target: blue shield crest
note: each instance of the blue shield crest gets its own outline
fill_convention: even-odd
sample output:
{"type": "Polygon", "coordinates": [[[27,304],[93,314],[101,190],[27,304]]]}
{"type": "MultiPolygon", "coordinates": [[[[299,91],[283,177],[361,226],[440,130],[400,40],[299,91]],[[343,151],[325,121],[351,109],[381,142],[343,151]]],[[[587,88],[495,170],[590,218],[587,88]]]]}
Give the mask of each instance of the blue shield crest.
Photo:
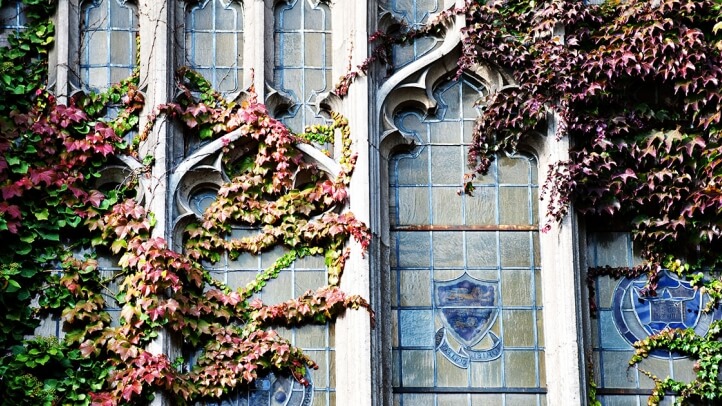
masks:
{"type": "Polygon", "coordinates": [[[672,277],[667,271],[660,275],[656,296],[646,296],[642,294],[647,281],[637,281],[633,282],[632,298],[633,308],[639,322],[648,334],[655,334],[668,327],[684,329],[693,328],[698,324],[703,306],[701,292],[691,287],[689,283],[672,277]]]}
{"type": "Polygon", "coordinates": [[[453,280],[434,283],[434,292],[436,308],[440,310],[442,323],[454,338],[466,347],[471,347],[477,344],[487,333],[494,323],[498,315],[497,300],[497,282],[476,279],[465,273],[460,277],[453,280]]]}
{"type": "MultiPolygon", "coordinates": [[[[666,328],[693,329],[697,335],[705,335],[713,321],[720,319],[722,313],[720,309],[709,312],[704,311],[709,300],[708,296],[691,286],[689,282],[678,278],[675,274],[665,270],[660,273],[655,296],[647,296],[642,293],[647,281],[646,275],[633,279],[622,278],[615,290],[612,303],[612,317],[618,332],[628,343],[632,344],[650,335],[658,333],[666,328]]],[[[652,356],[668,357],[671,353],[661,350],[651,352],[652,356]]],[[[672,356],[676,358],[681,357],[673,352],[672,356]]]]}

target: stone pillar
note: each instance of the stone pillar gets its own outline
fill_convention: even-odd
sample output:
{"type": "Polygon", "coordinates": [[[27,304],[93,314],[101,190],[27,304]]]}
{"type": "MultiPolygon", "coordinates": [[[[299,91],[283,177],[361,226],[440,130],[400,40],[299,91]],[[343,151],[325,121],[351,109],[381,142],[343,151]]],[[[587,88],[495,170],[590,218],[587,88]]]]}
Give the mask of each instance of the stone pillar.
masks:
{"type": "MultiPolygon", "coordinates": [[[[369,315],[364,311],[348,311],[337,322],[335,327],[336,381],[336,405],[371,406],[374,393],[371,374],[372,364],[371,328],[369,315]]],[[[361,77],[353,84],[341,107],[341,112],[348,118],[351,132],[353,150],[359,154],[349,190],[350,200],[350,209],[358,219],[368,224],[370,219],[369,197],[371,192],[369,182],[369,87],[367,77],[361,77]]],[[[333,65],[332,78],[335,82],[348,71],[349,66],[354,67],[362,63],[367,56],[368,40],[367,18],[369,2],[350,0],[340,0],[331,5],[333,26],[332,42],[333,52],[333,65]]],[[[341,280],[341,287],[347,294],[357,294],[369,300],[371,292],[369,257],[356,242],[352,240],[350,244],[352,251],[341,280]]]]}
{"type": "MultiPolygon", "coordinates": [[[[173,3],[168,0],[139,0],[140,30],[142,34],[140,40],[140,89],[146,94],[145,107],[141,113],[140,128],[144,128],[148,116],[155,107],[170,100],[175,65],[171,54],[172,33],[168,28],[173,26],[173,3]]],[[[151,155],[154,159],[147,185],[145,207],[154,213],[156,221],[152,236],[169,239],[171,223],[169,216],[172,199],[168,197],[167,182],[169,170],[168,154],[173,127],[162,113],[157,118],[152,131],[139,148],[140,158],[151,155]]],[[[146,349],[154,354],[166,354],[171,360],[177,352],[171,342],[170,334],[166,331],[160,331],[157,337],[146,349]]],[[[159,393],[151,404],[157,406],[173,404],[171,400],[159,393]]]]}
{"type": "Polygon", "coordinates": [[[54,17],[54,21],[56,29],[55,47],[50,51],[49,62],[49,81],[55,84],[55,94],[57,97],[58,104],[67,104],[68,88],[68,76],[70,63],[69,58],[69,41],[71,25],[70,18],[70,7],[69,0],[59,0],[57,3],[56,13],[54,17]]]}
{"type": "Polygon", "coordinates": [[[244,87],[249,88],[253,83],[260,102],[264,102],[265,98],[265,83],[272,80],[273,70],[273,59],[265,56],[273,54],[273,23],[268,23],[273,21],[273,1],[265,0],[244,1],[244,37],[243,52],[244,74],[244,87]],[[272,75],[267,78],[267,74],[272,75]]]}
{"type": "MultiPolygon", "coordinates": [[[[582,317],[581,313],[583,306],[581,299],[580,288],[578,228],[575,213],[571,210],[560,224],[551,220],[551,229],[540,234],[545,355],[545,365],[547,380],[547,405],[579,405],[585,402],[585,384],[583,362],[583,339],[581,335],[582,317]]],[[[539,161],[540,185],[547,179],[550,164],[569,159],[569,138],[556,139],[555,135],[559,118],[553,115],[549,120],[549,128],[547,134],[539,143],[536,149],[539,161]]],[[[542,222],[549,221],[545,216],[550,199],[546,199],[540,202],[540,217],[542,222]]]]}

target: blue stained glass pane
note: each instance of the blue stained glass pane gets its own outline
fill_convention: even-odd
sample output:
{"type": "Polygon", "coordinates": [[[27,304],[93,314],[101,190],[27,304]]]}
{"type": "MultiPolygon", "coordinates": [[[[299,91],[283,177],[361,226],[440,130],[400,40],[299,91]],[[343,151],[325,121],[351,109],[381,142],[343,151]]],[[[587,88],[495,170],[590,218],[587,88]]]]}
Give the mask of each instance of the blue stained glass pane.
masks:
{"type": "Polygon", "coordinates": [[[81,47],[79,68],[83,87],[87,90],[98,92],[107,89],[114,83],[130,75],[136,66],[136,37],[138,33],[138,13],[137,6],[129,2],[118,0],[89,0],[82,3],[81,47]]]}
{"type": "Polygon", "coordinates": [[[693,328],[699,335],[704,335],[711,320],[719,317],[718,312],[706,313],[702,311],[708,299],[707,295],[692,287],[689,282],[678,279],[674,274],[664,270],[660,275],[655,296],[644,294],[647,283],[646,275],[636,279],[622,279],[615,290],[614,300],[612,305],[615,325],[620,333],[630,344],[649,335],[658,333],[666,328],[693,328]]]}
{"type": "Polygon", "coordinates": [[[202,74],[216,90],[226,95],[236,94],[242,90],[243,74],[243,9],[241,3],[236,0],[204,0],[187,10],[185,30],[186,42],[186,62],[188,66],[202,74]]]}
{"type": "Polygon", "coordinates": [[[431,310],[409,310],[400,312],[399,320],[401,331],[401,345],[413,347],[424,346],[430,347],[434,345],[434,327],[433,314],[431,310]]]}
{"type": "Polygon", "coordinates": [[[629,342],[626,341],[618,332],[613,317],[612,312],[608,311],[601,311],[598,316],[599,318],[600,324],[605,331],[605,333],[602,337],[602,345],[608,349],[620,349],[631,350],[632,348],[629,342]]]}

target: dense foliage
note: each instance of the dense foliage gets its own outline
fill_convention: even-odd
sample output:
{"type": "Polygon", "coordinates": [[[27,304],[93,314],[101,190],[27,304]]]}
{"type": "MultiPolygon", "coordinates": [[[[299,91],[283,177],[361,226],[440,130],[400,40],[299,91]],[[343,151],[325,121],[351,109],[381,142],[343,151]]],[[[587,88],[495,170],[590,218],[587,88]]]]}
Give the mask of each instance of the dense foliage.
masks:
{"type": "MultiPolygon", "coordinates": [[[[246,385],[268,370],[282,370],[304,381],[304,371],[315,364],[271,327],[327,322],[349,307],[368,306],[362,298],[345,296],[337,287],[348,251],[344,247],[351,235],[366,247],[369,233],[350,213],[342,212],[354,163],[346,120],[336,114],[332,125],[309,128],[306,134],[294,135],[252,98],[243,103],[226,102],[199,75],[184,69],[177,74],[182,95],[170,104],[156,107],[150,125],[158,115],[173,117],[197,139],[225,138],[229,179],[201,219],[187,228],[185,253],[172,252],[162,239],[151,238],[153,218],[133,196],[141,171],[112,187],[101,183],[103,167],[121,155],[133,156],[152,128],[143,129],[130,146],[124,141],[137,126],[144,101],[134,76],[101,94],[78,95],[63,106],[44,87],[47,54],[53,42],[52,1],[24,0],[29,28],[10,36],[10,46],[0,50],[0,303],[5,310],[0,316],[0,390],[4,402],[23,404],[107,404],[141,402],[164,390],[181,401],[219,397],[235,386],[246,385]],[[311,255],[325,256],[330,284],[283,303],[266,305],[252,297],[296,259],[311,255]],[[276,246],[285,246],[289,251],[245,287],[235,290],[212,278],[201,262],[262,252],[276,246]],[[335,130],[343,133],[343,173],[334,179],[301,158],[296,142],[329,140],[335,130]],[[144,349],[161,329],[182,336],[199,357],[190,371],[179,367],[183,362],[144,349]],[[64,320],[65,339],[26,338],[47,314],[64,320]],[[253,238],[231,239],[232,225],[241,224],[261,230],[253,238]],[[100,271],[99,260],[114,256],[122,270],[111,274],[100,271]],[[120,320],[114,322],[105,308],[109,296],[121,306],[120,320]],[[105,117],[110,103],[125,106],[116,117],[105,117]],[[306,183],[295,184],[294,173],[309,173],[306,183]]],[[[589,274],[628,277],[649,274],[648,294],[653,295],[657,273],[666,267],[708,292],[715,307],[722,298],[722,281],[711,272],[722,263],[722,142],[722,4],[717,0],[610,1],[598,6],[570,0],[467,1],[463,8],[444,13],[421,31],[405,30],[373,34],[377,45],[372,58],[387,64],[392,45],[443,31],[444,18],[465,17],[460,70],[471,69],[477,64],[491,64],[512,74],[516,84],[489,96],[477,125],[468,162],[476,173],[485,171],[496,152],[513,150],[528,137],[546,131],[549,116],[558,124],[556,137],[569,137],[573,144],[569,161],[553,164],[542,194],[549,202],[548,219],[562,219],[571,205],[588,219],[630,229],[647,263],[634,269],[594,269],[589,274]]],[[[722,398],[720,324],[716,321],[704,338],[684,330],[668,330],[640,341],[631,364],[639,364],[653,349],[668,349],[695,358],[696,381],[688,382],[652,376],[657,384],[649,402],[656,405],[668,391],[686,400],[722,398]]],[[[359,73],[350,72],[336,88],[343,95],[359,73]]]]}
{"type": "Polygon", "coordinates": [[[337,287],[349,252],[345,245],[352,235],[365,250],[369,242],[366,227],[345,210],[347,187],[355,163],[347,120],[335,113],[331,125],[310,127],[307,133],[296,135],[270,116],[253,94],[243,103],[227,102],[199,75],[184,68],[177,73],[181,94],[176,101],[155,108],[148,126],[133,138],[145,100],[137,88],[138,73],[101,94],[78,94],[63,105],[43,86],[47,76],[47,56],[53,41],[52,1],[25,0],[28,28],[9,36],[10,46],[0,50],[0,242],[0,347],[0,398],[3,404],[62,405],[142,404],[162,390],[180,404],[201,399],[217,399],[271,371],[292,375],[305,384],[306,370],[317,365],[273,328],[329,322],[348,308],[369,307],[361,297],[344,295],[337,287]],[[230,181],[220,187],[217,200],[187,229],[183,253],[172,251],[163,239],[151,237],[155,219],[135,193],[153,161],[150,155],[123,182],[107,183],[102,170],[122,157],[137,159],[137,148],[148,136],[156,119],[162,115],[176,119],[190,137],[209,139],[223,137],[224,169],[230,181]],[[255,295],[300,257],[324,256],[329,284],[282,303],[263,304],[255,295]],[[247,285],[236,290],[213,278],[203,265],[218,261],[223,256],[255,255],[281,245],[288,251],[247,285]],[[330,141],[339,133],[342,142],[341,173],[333,177],[306,160],[295,146],[307,140],[330,141]],[[161,330],[178,337],[194,356],[194,364],[146,350],[161,330]],[[60,318],[64,334],[62,339],[31,336],[40,321],[60,318]],[[234,239],[230,230],[238,224],[259,231],[255,236],[234,239]],[[99,264],[111,261],[121,270],[108,272],[99,264]],[[106,309],[112,304],[122,309],[114,318],[106,309]]]}
{"type": "MultiPolygon", "coordinates": [[[[715,307],[721,297],[720,280],[699,272],[717,268],[722,260],[722,195],[719,188],[722,177],[722,123],[722,42],[720,1],[677,0],[606,2],[601,5],[588,5],[578,1],[508,1],[470,2],[463,11],[467,22],[460,66],[467,69],[478,63],[492,63],[512,73],[517,84],[492,95],[477,123],[469,161],[477,172],[485,171],[495,152],[513,150],[529,135],[545,132],[548,116],[556,116],[557,137],[569,137],[574,144],[569,161],[553,164],[541,194],[549,201],[548,219],[562,219],[571,204],[591,223],[602,222],[631,230],[646,263],[635,269],[595,270],[591,273],[633,277],[645,271],[649,276],[648,294],[654,295],[656,275],[663,268],[671,269],[711,295],[715,307]]],[[[653,377],[658,386],[649,402],[656,405],[668,390],[680,394],[683,399],[719,399],[722,393],[717,371],[722,361],[716,324],[705,338],[688,331],[667,331],[639,342],[633,364],[639,363],[653,348],[665,348],[696,358],[696,381],[687,383],[653,377]]]]}
{"type": "MultiPolygon", "coordinates": [[[[548,200],[547,221],[561,220],[572,206],[594,227],[595,223],[631,231],[646,263],[634,268],[589,269],[589,282],[599,275],[634,278],[647,273],[649,281],[645,294],[654,295],[659,272],[669,268],[711,296],[710,309],[721,304],[722,280],[714,275],[722,262],[722,92],[722,3],[718,0],[653,0],[606,1],[600,5],[568,0],[467,0],[464,6],[444,13],[421,30],[405,29],[375,33],[372,39],[379,42],[370,60],[343,78],[338,90],[342,91],[375,60],[388,64],[391,45],[412,41],[418,36],[443,32],[446,18],[466,18],[458,73],[488,64],[512,74],[515,84],[494,93],[481,103],[483,111],[476,125],[468,159],[472,172],[463,190],[473,194],[473,177],[487,170],[496,152],[512,152],[530,136],[546,134],[550,118],[556,127],[556,138],[568,137],[573,145],[569,160],[552,164],[541,195],[548,200]]],[[[654,349],[668,349],[695,359],[696,380],[689,383],[651,376],[657,386],[648,403],[657,405],[667,392],[679,394],[678,401],[722,398],[719,370],[722,365],[722,349],[719,344],[719,323],[715,323],[704,338],[691,331],[667,330],[636,343],[637,352],[629,365],[637,365],[654,349]]]]}

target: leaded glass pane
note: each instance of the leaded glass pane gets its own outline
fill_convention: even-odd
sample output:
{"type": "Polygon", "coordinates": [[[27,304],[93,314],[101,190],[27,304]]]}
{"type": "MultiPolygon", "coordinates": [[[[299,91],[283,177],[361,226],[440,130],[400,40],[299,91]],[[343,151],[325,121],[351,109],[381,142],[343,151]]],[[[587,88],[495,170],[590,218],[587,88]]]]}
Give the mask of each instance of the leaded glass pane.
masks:
{"type": "MultiPolygon", "coordinates": [[[[397,19],[410,29],[420,29],[426,24],[430,22],[430,17],[441,12],[441,5],[439,0],[385,0],[382,6],[392,14],[397,19]]],[[[439,43],[439,39],[432,37],[424,37],[422,36],[414,40],[411,44],[405,45],[395,45],[393,49],[393,63],[396,68],[400,68],[426,54],[439,43]]]]}
{"type": "Polygon", "coordinates": [[[236,0],[205,0],[187,9],[185,21],[186,64],[204,76],[217,91],[227,95],[236,93],[242,90],[243,74],[243,9],[241,3],[236,0]]]}
{"type": "Polygon", "coordinates": [[[464,125],[476,118],[476,108],[460,108],[465,103],[474,103],[485,91],[468,78],[444,84],[434,91],[439,108],[434,116],[425,116],[412,110],[396,115],[396,125],[405,134],[416,139],[416,149],[392,156],[389,163],[390,189],[392,289],[393,375],[395,402],[400,405],[474,404],[473,389],[492,388],[501,393],[523,391],[533,393],[518,398],[499,396],[501,404],[543,404],[544,385],[540,274],[538,263],[538,227],[534,219],[537,185],[534,159],[524,156],[498,157],[471,197],[460,193],[465,169],[464,125]]]}
{"type": "Polygon", "coordinates": [[[113,84],[131,75],[136,65],[136,51],[137,46],[136,37],[138,33],[138,13],[137,6],[129,2],[120,0],[89,0],[82,3],[81,42],[79,70],[84,89],[98,92],[107,89],[113,84]]]}
{"type": "MultiPolygon", "coordinates": [[[[720,311],[706,313],[702,311],[708,299],[705,294],[693,288],[689,283],[666,271],[661,272],[657,286],[657,295],[653,297],[641,295],[640,291],[647,283],[646,276],[632,279],[626,278],[614,279],[607,276],[599,276],[594,278],[594,304],[596,308],[596,317],[592,319],[592,341],[594,376],[600,398],[604,405],[645,405],[654,385],[653,381],[637,369],[628,367],[629,361],[634,354],[633,343],[667,327],[678,328],[693,328],[700,336],[705,334],[711,321],[720,317],[720,311]]],[[[588,257],[592,267],[630,267],[642,262],[634,252],[631,234],[624,232],[593,232],[588,234],[588,257]]],[[[686,382],[694,379],[694,364],[692,360],[658,349],[640,364],[643,369],[662,379],[668,377],[686,382]]]]}
{"type": "Polygon", "coordinates": [[[27,23],[24,11],[24,6],[21,0],[15,1],[6,1],[0,8],[0,47],[8,46],[8,37],[13,33],[19,32],[25,29],[27,23]]]}
{"type": "Polygon", "coordinates": [[[331,91],[331,23],[329,6],[325,3],[308,0],[281,0],[275,9],[274,32],[274,87],[282,94],[291,99],[293,105],[279,117],[287,125],[294,131],[301,132],[308,125],[324,123],[324,118],[318,115],[314,105],[319,94],[331,91]]]}

